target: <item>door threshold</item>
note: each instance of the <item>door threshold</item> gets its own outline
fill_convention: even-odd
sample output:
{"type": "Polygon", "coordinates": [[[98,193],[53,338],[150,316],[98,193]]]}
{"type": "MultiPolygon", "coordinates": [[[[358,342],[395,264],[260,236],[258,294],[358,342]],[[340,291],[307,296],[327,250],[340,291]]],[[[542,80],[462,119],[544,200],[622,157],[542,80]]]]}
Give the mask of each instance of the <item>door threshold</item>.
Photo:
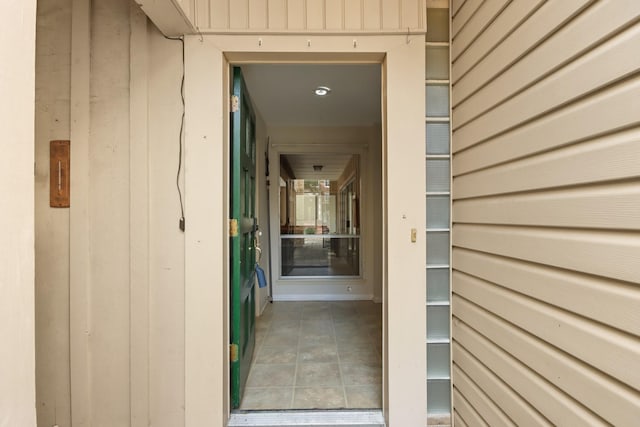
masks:
{"type": "Polygon", "coordinates": [[[277,411],[267,411],[233,412],[226,427],[287,427],[292,426],[335,427],[385,427],[385,423],[383,414],[381,410],[281,410],[277,411]]]}

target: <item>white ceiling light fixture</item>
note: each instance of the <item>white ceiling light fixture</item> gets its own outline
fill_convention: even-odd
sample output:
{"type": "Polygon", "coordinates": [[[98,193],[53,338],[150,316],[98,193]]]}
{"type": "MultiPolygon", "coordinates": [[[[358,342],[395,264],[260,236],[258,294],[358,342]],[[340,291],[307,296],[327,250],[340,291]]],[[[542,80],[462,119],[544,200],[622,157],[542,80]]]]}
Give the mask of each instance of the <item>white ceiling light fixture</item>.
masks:
{"type": "Polygon", "coordinates": [[[328,96],[331,92],[331,88],[330,88],[326,86],[319,86],[314,90],[314,94],[317,96],[322,97],[328,96]]]}

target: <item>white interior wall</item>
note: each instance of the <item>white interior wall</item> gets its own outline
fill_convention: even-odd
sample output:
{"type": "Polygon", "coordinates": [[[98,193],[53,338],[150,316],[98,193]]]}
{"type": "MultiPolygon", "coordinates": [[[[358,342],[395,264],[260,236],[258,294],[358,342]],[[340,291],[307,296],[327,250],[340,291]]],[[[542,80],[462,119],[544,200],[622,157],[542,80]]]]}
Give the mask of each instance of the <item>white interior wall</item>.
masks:
{"type": "Polygon", "coordinates": [[[4,59],[0,70],[0,93],[5,101],[0,106],[1,127],[3,132],[2,150],[4,154],[0,160],[0,192],[4,197],[0,218],[5,229],[0,244],[0,338],[2,342],[0,353],[0,426],[35,426],[34,300],[34,154],[35,48],[36,0],[24,1],[7,1],[0,3],[0,14],[5,21],[0,29],[0,58],[4,59]]]}
{"type": "MultiPolygon", "coordinates": [[[[272,282],[271,270],[271,266],[269,262],[269,257],[271,249],[269,245],[271,235],[271,231],[269,225],[269,213],[268,192],[266,172],[266,163],[265,156],[268,150],[268,136],[267,127],[259,111],[256,110],[256,187],[257,191],[256,198],[256,215],[258,219],[259,228],[262,234],[258,236],[259,244],[262,254],[259,260],[259,264],[264,271],[268,282],[268,286],[264,288],[256,287],[256,314],[261,314],[270,299],[269,290],[269,286],[272,282]]],[[[273,188],[277,189],[277,174],[274,169],[273,161],[269,166],[270,179],[275,183],[273,188]]]]}

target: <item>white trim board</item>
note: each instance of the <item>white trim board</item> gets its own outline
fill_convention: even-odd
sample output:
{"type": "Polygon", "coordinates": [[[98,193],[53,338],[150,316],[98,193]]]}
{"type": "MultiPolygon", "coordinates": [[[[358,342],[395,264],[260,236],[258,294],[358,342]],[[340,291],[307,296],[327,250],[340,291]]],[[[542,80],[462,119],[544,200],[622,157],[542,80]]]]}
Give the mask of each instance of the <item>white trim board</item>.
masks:
{"type": "Polygon", "coordinates": [[[288,294],[284,295],[273,295],[273,301],[337,301],[360,300],[364,300],[366,301],[373,300],[373,294],[288,294]]]}

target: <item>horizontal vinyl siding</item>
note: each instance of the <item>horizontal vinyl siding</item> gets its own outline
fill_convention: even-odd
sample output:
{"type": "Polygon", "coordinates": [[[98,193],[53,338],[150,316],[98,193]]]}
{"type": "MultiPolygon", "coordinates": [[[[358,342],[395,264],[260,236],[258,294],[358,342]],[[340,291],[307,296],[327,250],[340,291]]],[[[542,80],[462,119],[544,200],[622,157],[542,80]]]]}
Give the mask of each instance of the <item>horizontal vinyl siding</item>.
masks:
{"type": "Polygon", "coordinates": [[[204,0],[197,2],[196,15],[196,25],[202,33],[379,33],[389,33],[424,32],[426,28],[426,0],[204,0]]]}
{"type": "Polygon", "coordinates": [[[453,177],[452,244],[452,337],[454,422],[458,425],[635,425],[640,419],[640,176],[640,1],[635,0],[491,1],[452,1],[452,173],[453,177]]]}

